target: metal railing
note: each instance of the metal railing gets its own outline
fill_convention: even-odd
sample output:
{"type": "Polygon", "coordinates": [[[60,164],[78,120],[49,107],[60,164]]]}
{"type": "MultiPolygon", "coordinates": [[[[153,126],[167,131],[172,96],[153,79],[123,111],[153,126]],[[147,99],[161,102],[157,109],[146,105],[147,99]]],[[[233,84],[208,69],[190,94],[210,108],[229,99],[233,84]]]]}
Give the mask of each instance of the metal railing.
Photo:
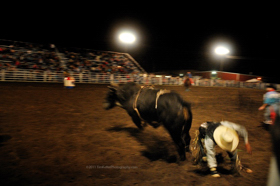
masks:
{"type": "MultiPolygon", "coordinates": [[[[261,89],[265,89],[265,88],[268,83],[261,82],[253,83],[246,82],[240,81],[230,80],[226,80],[208,79],[194,79],[195,86],[206,86],[223,87],[228,87],[245,88],[250,88],[261,89]]],[[[277,85],[278,88],[280,88],[280,85],[277,85]]]]}
{"type": "MultiPolygon", "coordinates": [[[[182,78],[166,78],[156,77],[153,75],[149,75],[143,74],[139,75],[133,74],[120,74],[100,73],[96,73],[87,71],[79,73],[71,72],[70,75],[75,78],[75,82],[78,83],[118,83],[135,82],[141,84],[176,85],[180,85],[183,83],[182,78]]],[[[2,69],[0,72],[0,81],[6,81],[29,82],[63,82],[64,76],[62,71],[51,71],[29,70],[6,70],[2,69]]]]}
{"type": "MultiPolygon", "coordinates": [[[[118,74],[100,73],[96,73],[88,71],[80,73],[71,72],[70,75],[75,78],[75,83],[92,83],[101,84],[120,83],[135,82],[139,84],[156,85],[183,85],[184,78],[174,77],[159,76],[143,74],[118,74]]],[[[29,70],[8,70],[2,69],[0,72],[0,81],[17,82],[52,82],[63,83],[64,79],[64,75],[62,71],[51,71],[29,70]]],[[[222,80],[206,79],[194,78],[194,86],[202,86],[227,87],[246,88],[265,89],[267,83],[250,83],[231,80],[222,80]]],[[[277,84],[277,89],[280,89],[280,84],[277,84]]]]}

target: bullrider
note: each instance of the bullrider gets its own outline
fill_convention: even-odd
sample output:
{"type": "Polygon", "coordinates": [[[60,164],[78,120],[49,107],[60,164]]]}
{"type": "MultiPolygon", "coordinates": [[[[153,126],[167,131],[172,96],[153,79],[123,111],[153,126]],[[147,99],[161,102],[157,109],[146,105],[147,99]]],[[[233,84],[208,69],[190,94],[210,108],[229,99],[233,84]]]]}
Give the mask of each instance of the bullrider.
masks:
{"type": "Polygon", "coordinates": [[[222,121],[217,123],[213,122],[206,122],[202,124],[199,129],[199,139],[201,143],[206,149],[206,157],[202,157],[205,161],[207,158],[207,164],[210,169],[212,177],[220,177],[220,175],[217,171],[217,163],[215,155],[216,155],[215,150],[215,145],[218,145],[219,147],[227,152],[231,160],[232,166],[232,171],[236,171],[237,167],[239,163],[238,157],[236,149],[239,143],[239,139],[238,135],[244,138],[246,149],[249,154],[252,153],[250,145],[248,139],[248,134],[247,130],[243,126],[227,121],[222,121]]]}

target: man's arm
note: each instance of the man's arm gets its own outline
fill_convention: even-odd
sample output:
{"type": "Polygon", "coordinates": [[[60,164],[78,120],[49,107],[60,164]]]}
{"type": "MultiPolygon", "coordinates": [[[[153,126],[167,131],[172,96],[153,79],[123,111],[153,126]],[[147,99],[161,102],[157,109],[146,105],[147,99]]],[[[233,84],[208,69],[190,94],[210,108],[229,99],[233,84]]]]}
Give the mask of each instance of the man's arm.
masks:
{"type": "Polygon", "coordinates": [[[244,138],[245,146],[248,153],[251,154],[252,152],[251,147],[248,140],[248,133],[245,127],[232,122],[226,121],[222,121],[221,124],[227,127],[234,129],[240,136],[244,138]]]}
{"type": "Polygon", "coordinates": [[[260,111],[265,109],[268,105],[269,104],[265,103],[260,107],[259,107],[258,111],[259,109],[260,111]]]}

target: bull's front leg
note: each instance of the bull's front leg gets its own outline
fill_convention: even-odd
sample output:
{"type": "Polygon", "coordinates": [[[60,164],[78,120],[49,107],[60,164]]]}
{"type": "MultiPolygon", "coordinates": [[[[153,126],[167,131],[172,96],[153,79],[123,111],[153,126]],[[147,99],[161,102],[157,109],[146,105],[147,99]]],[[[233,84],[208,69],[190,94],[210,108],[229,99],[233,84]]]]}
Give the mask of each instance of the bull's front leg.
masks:
{"type": "Polygon", "coordinates": [[[143,125],[141,123],[141,119],[137,116],[131,116],[134,123],[140,130],[143,130],[143,125]]]}

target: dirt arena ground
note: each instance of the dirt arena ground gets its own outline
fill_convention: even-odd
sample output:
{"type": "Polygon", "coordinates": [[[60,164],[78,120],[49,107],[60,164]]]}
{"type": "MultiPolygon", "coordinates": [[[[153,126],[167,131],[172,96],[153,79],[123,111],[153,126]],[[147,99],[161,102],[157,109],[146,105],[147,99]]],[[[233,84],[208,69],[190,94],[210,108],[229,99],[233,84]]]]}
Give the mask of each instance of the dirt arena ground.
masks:
{"type": "Polygon", "coordinates": [[[191,155],[187,152],[187,160],[183,163],[177,163],[177,153],[169,135],[163,127],[155,129],[150,126],[146,127],[144,131],[139,131],[125,111],[120,108],[115,108],[108,111],[103,110],[102,103],[107,91],[107,85],[78,84],[75,89],[64,89],[62,84],[24,83],[5,83],[1,82],[0,87],[0,173],[1,185],[28,185],[32,184],[53,185],[184,185],[266,185],[271,154],[271,142],[269,132],[259,126],[262,119],[262,113],[257,110],[262,103],[263,90],[243,89],[234,88],[192,87],[190,92],[185,92],[183,87],[175,86],[158,86],[156,87],[175,90],[186,100],[192,102],[193,120],[191,131],[192,139],[201,122],[227,120],[241,124],[247,128],[253,152],[252,156],[246,153],[243,139],[241,139],[238,149],[240,149],[239,156],[244,165],[254,171],[250,174],[243,172],[241,176],[235,177],[229,173],[229,160],[224,152],[223,155],[224,162],[220,163],[218,168],[221,173],[221,178],[212,178],[207,171],[203,171],[196,166],[192,165],[191,155]]]}

